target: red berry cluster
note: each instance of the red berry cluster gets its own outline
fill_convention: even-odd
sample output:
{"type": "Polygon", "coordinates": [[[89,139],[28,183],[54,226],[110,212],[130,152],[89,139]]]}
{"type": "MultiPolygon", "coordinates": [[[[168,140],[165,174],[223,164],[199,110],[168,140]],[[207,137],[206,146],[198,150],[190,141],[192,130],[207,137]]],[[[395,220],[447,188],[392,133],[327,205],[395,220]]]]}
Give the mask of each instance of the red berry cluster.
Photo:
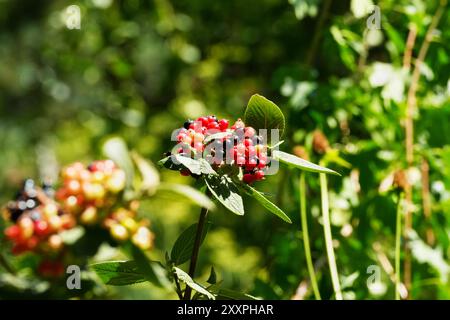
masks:
{"type": "Polygon", "coordinates": [[[48,188],[38,188],[35,184],[33,180],[29,179],[25,181],[23,188],[19,192],[15,200],[10,202],[5,211],[6,218],[15,223],[4,230],[6,238],[13,242],[12,254],[17,254],[29,251],[48,253],[54,253],[59,251],[63,247],[63,243],[60,233],[65,230],[72,228],[75,224],[75,220],[72,215],[63,212],[57,203],[50,198],[48,188]]]}
{"type": "Polygon", "coordinates": [[[49,278],[55,278],[63,276],[65,274],[65,270],[64,265],[61,261],[55,260],[50,260],[46,259],[42,261],[41,262],[38,267],[38,272],[41,276],[49,278]]]}
{"type": "MultiPolygon", "coordinates": [[[[177,153],[191,156],[195,154],[201,153],[209,163],[216,167],[220,167],[224,165],[233,165],[238,166],[243,169],[243,181],[249,184],[264,179],[264,172],[268,162],[267,148],[262,137],[258,136],[255,129],[245,125],[243,121],[239,119],[229,128],[229,121],[225,119],[218,120],[215,116],[208,116],[206,117],[200,117],[195,121],[191,120],[185,121],[183,128],[178,129],[176,138],[179,143],[177,153]],[[210,142],[205,143],[205,138],[218,133],[229,133],[221,137],[217,137],[210,142]]],[[[188,170],[182,170],[181,175],[192,175],[188,170]]]]}
{"type": "Polygon", "coordinates": [[[57,274],[59,269],[55,261],[48,260],[44,258],[62,250],[63,243],[60,233],[65,230],[75,227],[77,223],[88,225],[95,224],[102,225],[110,231],[112,237],[120,241],[129,239],[137,246],[144,250],[151,249],[153,242],[153,234],[148,228],[148,220],[136,221],[137,202],[131,202],[128,209],[117,207],[117,194],[124,190],[126,179],[124,171],[120,169],[110,160],[94,161],[87,167],[78,162],[68,166],[62,170],[63,184],[56,192],[56,202],[53,197],[55,192],[49,186],[37,187],[32,179],[25,180],[23,187],[18,193],[15,199],[8,204],[4,211],[6,219],[14,223],[5,230],[5,237],[13,243],[12,253],[17,254],[29,251],[42,253],[44,257],[42,269],[49,274],[57,274]]]}

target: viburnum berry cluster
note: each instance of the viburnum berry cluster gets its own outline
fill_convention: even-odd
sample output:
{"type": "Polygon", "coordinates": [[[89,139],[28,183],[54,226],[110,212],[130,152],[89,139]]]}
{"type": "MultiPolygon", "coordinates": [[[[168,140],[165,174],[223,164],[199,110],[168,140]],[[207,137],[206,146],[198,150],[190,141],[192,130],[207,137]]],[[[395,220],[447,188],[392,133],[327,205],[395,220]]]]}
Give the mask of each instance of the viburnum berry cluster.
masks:
{"type": "MultiPolygon", "coordinates": [[[[268,163],[267,148],[263,137],[257,134],[256,130],[252,127],[248,126],[239,118],[230,128],[228,119],[217,119],[214,115],[196,118],[196,120],[189,120],[184,123],[183,127],[177,130],[176,139],[178,143],[176,152],[182,155],[192,157],[202,155],[211,165],[215,170],[226,165],[236,166],[242,169],[242,179],[245,183],[250,184],[256,181],[264,179],[266,167],[268,163]]],[[[180,171],[182,175],[195,175],[187,169],[183,169],[180,171]]]]}
{"type": "Polygon", "coordinates": [[[79,218],[80,223],[87,225],[99,224],[109,230],[112,237],[118,241],[125,241],[129,239],[137,246],[144,250],[151,249],[153,242],[153,235],[148,228],[149,220],[136,221],[136,213],[138,206],[138,202],[134,201],[126,208],[116,206],[118,195],[124,190],[126,182],[126,176],[124,171],[116,166],[112,160],[100,160],[92,163],[86,167],[81,163],[77,162],[66,167],[62,171],[63,187],[56,192],[56,197],[64,203],[64,208],[79,218]]]}
{"type": "Polygon", "coordinates": [[[65,230],[72,228],[75,224],[75,220],[73,216],[64,212],[61,208],[51,197],[52,192],[50,188],[38,188],[33,180],[27,179],[14,200],[9,202],[5,211],[5,219],[13,222],[14,224],[5,229],[5,237],[13,242],[12,253],[16,255],[29,251],[48,253],[53,253],[58,251],[63,247],[63,243],[59,233],[65,230]]]}
{"type": "Polygon", "coordinates": [[[61,232],[71,229],[79,224],[87,226],[98,225],[108,230],[112,238],[119,242],[130,240],[136,246],[143,250],[152,248],[154,235],[149,228],[150,223],[147,219],[138,220],[136,214],[140,203],[136,200],[122,204],[120,193],[125,190],[126,176],[124,171],[116,166],[112,160],[93,161],[88,167],[79,162],[66,166],[61,172],[62,186],[55,191],[49,184],[39,188],[32,179],[26,180],[14,200],[9,202],[4,211],[5,220],[14,223],[5,229],[5,238],[12,242],[12,253],[16,255],[26,252],[34,252],[40,254],[43,258],[38,268],[38,272],[44,276],[59,276],[63,274],[63,265],[61,261],[64,254],[64,245],[61,232]]]}

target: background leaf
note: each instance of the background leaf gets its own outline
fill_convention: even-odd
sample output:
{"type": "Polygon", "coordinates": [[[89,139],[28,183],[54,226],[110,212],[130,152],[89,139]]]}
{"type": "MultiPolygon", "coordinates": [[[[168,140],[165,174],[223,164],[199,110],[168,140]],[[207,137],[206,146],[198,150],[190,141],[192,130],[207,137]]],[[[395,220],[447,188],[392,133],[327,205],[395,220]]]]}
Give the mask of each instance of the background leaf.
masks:
{"type": "Polygon", "coordinates": [[[102,151],[104,155],[115,162],[119,167],[125,171],[127,179],[126,184],[127,182],[127,187],[130,187],[133,181],[134,177],[134,169],[127,145],[123,139],[119,137],[114,137],[107,140],[103,145],[102,151]]]}
{"type": "Polygon", "coordinates": [[[90,266],[105,284],[119,286],[123,285],[127,285],[139,283],[146,281],[144,274],[140,271],[137,265],[134,261],[112,261],[108,262],[97,263],[90,266]]]}
{"type": "Polygon", "coordinates": [[[136,152],[131,153],[132,158],[136,164],[137,168],[138,168],[142,178],[141,186],[140,187],[141,191],[144,191],[150,194],[153,194],[160,183],[160,177],[158,172],[154,166],[151,162],[143,158],[136,152]]]}
{"type": "Polygon", "coordinates": [[[167,183],[163,183],[158,186],[158,191],[162,191],[175,193],[183,196],[189,200],[193,203],[197,205],[205,208],[209,210],[215,210],[216,206],[212,200],[208,196],[194,188],[188,185],[177,184],[167,183]]]}

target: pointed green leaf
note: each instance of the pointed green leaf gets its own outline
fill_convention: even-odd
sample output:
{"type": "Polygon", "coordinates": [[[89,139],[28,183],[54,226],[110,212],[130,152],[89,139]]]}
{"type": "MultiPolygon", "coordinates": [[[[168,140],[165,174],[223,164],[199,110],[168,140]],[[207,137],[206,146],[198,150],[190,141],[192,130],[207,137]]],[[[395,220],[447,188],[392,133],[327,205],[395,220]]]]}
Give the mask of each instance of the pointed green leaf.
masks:
{"type": "Polygon", "coordinates": [[[222,288],[221,289],[220,284],[214,284],[208,287],[209,292],[213,293],[216,297],[217,299],[224,300],[261,300],[257,298],[248,294],[228,289],[222,288]]]}
{"type": "Polygon", "coordinates": [[[279,129],[279,137],[282,137],[285,129],[285,119],[283,114],[279,107],[274,103],[261,95],[255,94],[250,99],[246,108],[244,116],[244,121],[247,126],[251,126],[256,129],[268,129],[270,134],[270,129],[279,129]]]}
{"type": "Polygon", "coordinates": [[[315,164],[303,159],[291,154],[279,150],[275,150],[271,153],[274,159],[287,164],[298,168],[302,170],[307,171],[321,173],[331,174],[340,176],[340,174],[332,170],[315,164]]]}
{"type": "Polygon", "coordinates": [[[213,266],[212,265],[209,277],[207,281],[210,284],[216,284],[217,282],[217,275],[213,266]]]}
{"type": "Polygon", "coordinates": [[[222,203],[227,209],[234,213],[238,215],[244,215],[244,210],[243,201],[238,188],[227,175],[218,176],[220,175],[208,175],[205,180],[208,188],[216,199],[222,203]]]}
{"type": "Polygon", "coordinates": [[[192,173],[197,175],[206,174],[216,174],[216,173],[209,163],[203,158],[197,159],[193,159],[189,157],[183,156],[178,154],[174,154],[163,159],[158,162],[158,164],[172,170],[181,170],[182,168],[186,168],[192,173]]]}
{"type": "MultiPolygon", "coordinates": [[[[175,265],[179,265],[189,260],[191,257],[193,251],[195,240],[197,228],[197,224],[194,224],[182,232],[176,241],[171,251],[171,260],[175,265]]],[[[203,230],[201,238],[201,243],[204,241],[210,225],[208,222],[203,230]]]]}
{"type": "Polygon", "coordinates": [[[158,263],[150,260],[142,250],[133,245],[130,250],[133,258],[139,271],[144,275],[145,279],[155,285],[162,287],[166,287],[170,285],[166,276],[164,268],[158,263]]]}
{"type": "Polygon", "coordinates": [[[209,292],[209,291],[199,284],[194,281],[187,273],[180,269],[176,267],[173,267],[174,271],[178,279],[183,282],[188,286],[190,287],[199,293],[204,295],[208,297],[209,299],[214,300],[216,300],[215,299],[214,295],[209,292]]]}
{"type": "Polygon", "coordinates": [[[261,193],[255,189],[248,185],[244,183],[241,183],[240,186],[243,190],[243,191],[256,200],[263,206],[271,212],[286,222],[291,223],[292,223],[290,219],[282,210],[269,200],[261,193]]]}
{"type": "Polygon", "coordinates": [[[109,261],[91,265],[91,267],[105,284],[118,286],[123,285],[127,285],[139,283],[146,281],[144,274],[140,271],[138,267],[134,261],[109,261]]]}

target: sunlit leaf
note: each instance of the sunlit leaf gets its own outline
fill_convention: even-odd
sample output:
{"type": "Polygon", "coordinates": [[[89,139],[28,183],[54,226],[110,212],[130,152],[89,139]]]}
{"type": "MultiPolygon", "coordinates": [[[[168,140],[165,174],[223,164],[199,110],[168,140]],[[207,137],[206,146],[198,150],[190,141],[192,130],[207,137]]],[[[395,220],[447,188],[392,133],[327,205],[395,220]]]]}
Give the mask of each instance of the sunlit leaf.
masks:
{"type": "Polygon", "coordinates": [[[180,269],[176,267],[173,267],[174,271],[178,279],[199,293],[204,295],[210,299],[215,301],[215,296],[212,294],[205,288],[199,284],[194,281],[187,273],[180,269]]]}
{"type": "Polygon", "coordinates": [[[274,214],[286,222],[291,223],[292,223],[289,217],[279,208],[265,197],[260,192],[248,185],[244,183],[243,183],[239,185],[247,194],[256,200],[270,212],[274,214]]]}
{"type": "Polygon", "coordinates": [[[243,201],[238,188],[230,178],[226,175],[219,176],[215,175],[208,175],[205,180],[208,188],[215,198],[220,202],[229,210],[234,213],[238,215],[244,215],[244,210],[243,201]]]}
{"type": "Polygon", "coordinates": [[[303,159],[291,154],[278,150],[274,150],[272,154],[274,159],[284,163],[295,167],[305,171],[338,175],[340,176],[340,174],[332,170],[315,164],[303,159]]]}
{"type": "MultiPolygon", "coordinates": [[[[271,129],[279,129],[279,137],[282,137],[285,127],[285,119],[283,114],[279,107],[274,103],[261,95],[255,94],[250,99],[246,108],[244,116],[244,121],[247,126],[251,126],[256,129],[265,129],[269,130],[269,134],[271,129]]],[[[271,141],[270,139],[267,141],[271,141]]]]}

